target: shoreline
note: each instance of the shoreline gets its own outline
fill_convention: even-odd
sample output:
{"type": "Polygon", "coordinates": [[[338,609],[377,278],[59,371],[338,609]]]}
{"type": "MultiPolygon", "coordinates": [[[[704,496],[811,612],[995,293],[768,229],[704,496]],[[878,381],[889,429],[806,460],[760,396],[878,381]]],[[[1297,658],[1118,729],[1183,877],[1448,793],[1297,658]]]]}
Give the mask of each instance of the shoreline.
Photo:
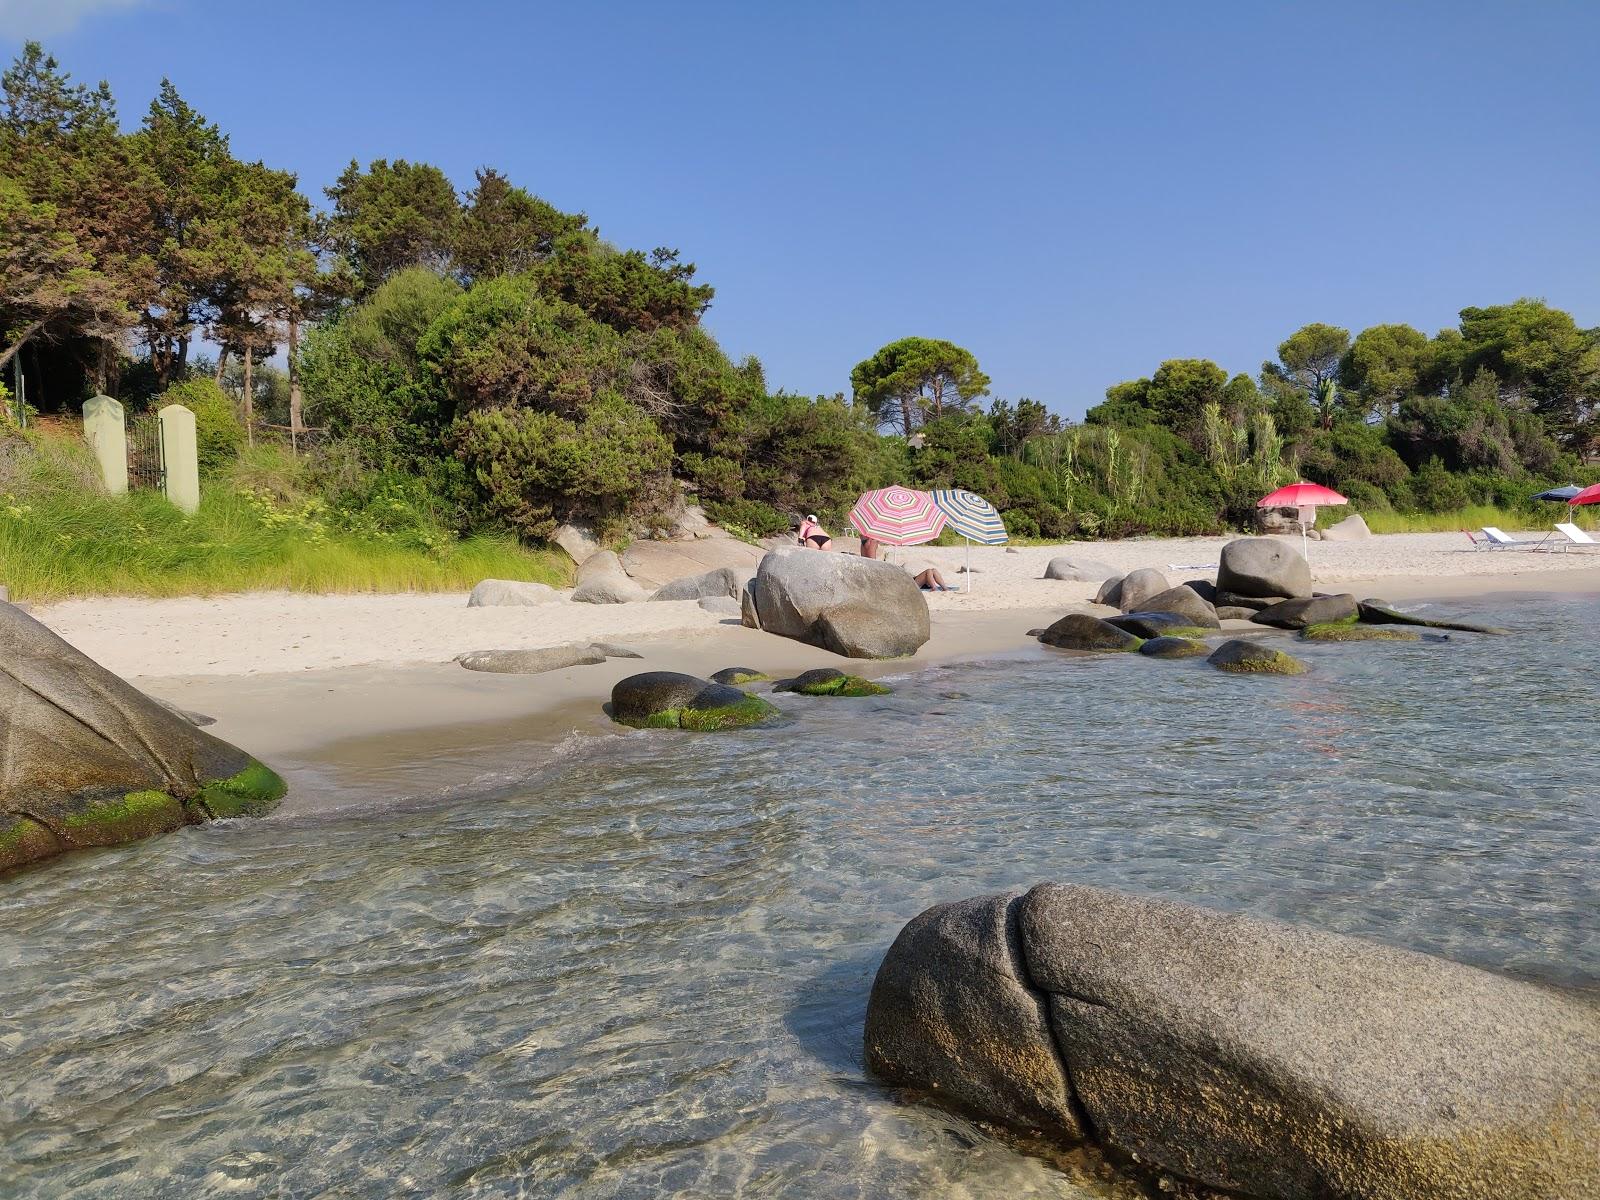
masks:
{"type": "MultiPolygon", "coordinates": [[[[531,675],[470,672],[452,662],[392,664],[236,675],[130,676],[132,683],[174,704],[218,719],[208,730],[271,763],[291,784],[280,814],[291,818],[359,807],[434,800],[459,790],[490,790],[544,770],[579,743],[610,736],[638,735],[609,721],[602,708],[615,681],[644,670],[674,670],[704,676],[729,665],[753,667],[777,678],[817,666],[834,666],[869,677],[895,676],[955,663],[1045,652],[1025,632],[1071,611],[1105,612],[1074,594],[1053,605],[965,611],[933,607],[930,641],[910,660],[850,660],[792,640],[749,629],[725,616],[706,626],[621,641],[641,656],[531,675]]],[[[1371,581],[1349,581],[1350,588],[1408,606],[1519,598],[1535,599],[1600,590],[1599,562],[1594,571],[1540,572],[1537,577],[1390,577],[1374,588],[1371,581]]],[[[1244,622],[1225,622],[1224,632],[1275,632],[1244,622]]],[[[1339,588],[1344,581],[1326,580],[1318,589],[1339,588]]]]}

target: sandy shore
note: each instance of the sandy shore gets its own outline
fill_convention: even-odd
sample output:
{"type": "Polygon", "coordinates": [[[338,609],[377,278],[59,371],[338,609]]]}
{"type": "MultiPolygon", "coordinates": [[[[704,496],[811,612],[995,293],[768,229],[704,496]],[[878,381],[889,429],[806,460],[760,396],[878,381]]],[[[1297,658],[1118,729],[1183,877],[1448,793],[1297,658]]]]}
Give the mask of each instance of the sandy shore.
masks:
{"type": "MultiPolygon", "coordinates": [[[[714,631],[726,618],[687,602],[592,605],[565,603],[526,608],[467,608],[465,594],[314,596],[282,592],[164,600],[105,598],[65,602],[41,608],[35,614],[79,648],[121,675],[145,677],[244,676],[341,668],[447,663],[466,651],[538,647],[598,639],[624,643],[714,631]]],[[[1352,543],[1312,543],[1310,557],[1319,587],[1350,584],[1353,590],[1410,595],[1584,587],[1600,590],[1600,553],[1475,552],[1460,534],[1389,535],[1352,543]]],[[[1141,567],[1160,568],[1175,581],[1212,576],[1225,538],[1137,540],[1019,548],[973,547],[972,591],[929,594],[933,614],[1050,608],[1091,599],[1098,585],[1042,579],[1046,564],[1057,554],[1102,562],[1122,572],[1141,567]]],[[[964,581],[965,549],[917,547],[903,553],[937,564],[952,584],[964,581]]]]}
{"type": "MultiPolygon", "coordinates": [[[[933,637],[912,662],[864,663],[753,630],[687,602],[468,609],[465,594],[312,596],[280,593],[153,601],[108,598],[61,603],[35,614],[96,660],[154,694],[218,719],[211,731],[252,751],[282,771],[292,784],[285,815],[491,788],[528,777],[585,739],[638,735],[611,724],[600,707],[614,682],[640,670],[677,670],[702,675],[736,664],[779,675],[828,664],[871,676],[893,675],[956,660],[1045,653],[1025,633],[1091,601],[1098,584],[1040,579],[1047,562],[1059,553],[1103,562],[1120,570],[1154,566],[1176,581],[1212,575],[1224,539],[1150,540],[1019,549],[973,548],[974,591],[930,594],[933,637]],[[622,644],[641,656],[530,676],[470,673],[451,661],[462,651],[545,646],[590,639],[622,644]]],[[[1461,551],[1454,535],[1400,535],[1351,544],[1312,544],[1311,555],[1318,586],[1405,601],[1513,593],[1600,592],[1600,556],[1461,551]]],[[[917,548],[911,553],[937,563],[953,581],[965,550],[917,548]]]]}

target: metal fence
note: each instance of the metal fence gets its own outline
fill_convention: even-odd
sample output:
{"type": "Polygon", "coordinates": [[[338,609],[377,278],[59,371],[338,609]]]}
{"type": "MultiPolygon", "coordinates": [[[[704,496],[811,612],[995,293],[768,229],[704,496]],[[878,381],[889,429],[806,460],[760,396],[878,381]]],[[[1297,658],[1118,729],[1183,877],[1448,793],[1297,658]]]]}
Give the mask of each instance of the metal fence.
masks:
{"type": "Polygon", "coordinates": [[[165,466],[162,455],[161,434],[161,420],[157,413],[150,412],[137,415],[127,420],[126,431],[128,466],[128,485],[130,490],[142,488],[161,490],[165,487],[165,466]]]}

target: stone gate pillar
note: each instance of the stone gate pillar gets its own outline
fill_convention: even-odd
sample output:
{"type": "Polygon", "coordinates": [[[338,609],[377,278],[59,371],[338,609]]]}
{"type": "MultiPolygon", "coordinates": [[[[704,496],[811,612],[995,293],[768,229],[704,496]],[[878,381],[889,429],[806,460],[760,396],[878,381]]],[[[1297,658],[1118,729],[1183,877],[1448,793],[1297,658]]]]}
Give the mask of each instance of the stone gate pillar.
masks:
{"type": "Polygon", "coordinates": [[[120,402],[108,396],[96,394],[83,405],[84,437],[96,457],[102,479],[108,492],[115,495],[125,494],[128,490],[127,447],[124,409],[120,402]]]}
{"type": "Polygon", "coordinates": [[[193,513],[198,509],[200,498],[195,417],[190,409],[173,403],[159,410],[161,449],[167,499],[185,513],[193,513]]]}

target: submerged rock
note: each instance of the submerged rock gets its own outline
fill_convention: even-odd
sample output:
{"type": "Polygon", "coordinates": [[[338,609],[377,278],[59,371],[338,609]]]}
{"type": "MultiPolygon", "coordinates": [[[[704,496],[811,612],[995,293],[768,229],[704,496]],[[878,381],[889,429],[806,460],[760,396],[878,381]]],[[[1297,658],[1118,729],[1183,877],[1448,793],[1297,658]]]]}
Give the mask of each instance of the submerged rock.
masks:
{"type": "Polygon", "coordinates": [[[742,685],[746,683],[767,681],[771,678],[768,674],[753,668],[743,667],[730,667],[719,670],[709,677],[711,682],[732,686],[742,685]]]}
{"type": "Polygon", "coordinates": [[[1044,884],[1027,892],[970,899],[929,909],[905,927],[887,954],[873,986],[864,1033],[868,1068],[880,1077],[973,1115],[1065,1143],[1095,1142],[1110,1156],[1166,1178],[1259,1200],[1577,1200],[1600,1194],[1600,1020],[1592,1003],[1457,963],[1336,934],[1090,887],[1044,884]]]}
{"type": "Polygon", "coordinates": [[[1321,596],[1283,601],[1261,610],[1251,618],[1255,623],[1287,629],[1301,629],[1311,626],[1355,621],[1357,616],[1357,601],[1353,595],[1343,594],[1332,596],[1321,596]]]}
{"type": "Polygon", "coordinates": [[[774,686],[774,691],[787,691],[810,696],[826,696],[859,697],[888,694],[893,690],[888,687],[832,668],[818,668],[809,670],[794,678],[781,681],[774,686]]]}
{"type": "Polygon", "coordinates": [[[641,728],[677,728],[700,731],[736,728],[759,723],[776,715],[777,711],[768,701],[735,688],[677,672],[658,671],[638,674],[625,678],[614,685],[611,697],[611,717],[620,723],[641,728]]]}
{"type": "Polygon", "coordinates": [[[1137,650],[1142,639],[1102,619],[1079,613],[1072,613],[1062,618],[1047,628],[1038,638],[1042,643],[1058,648],[1071,650],[1125,652],[1137,650]]]}
{"type": "Polygon", "coordinates": [[[97,664],[34,619],[10,605],[0,604],[0,725],[5,745],[0,758],[0,870],[81,847],[113,845],[213,819],[265,813],[285,792],[283,780],[249,754],[200,730],[185,716],[147,696],[97,664]]]}
{"type": "Polygon", "coordinates": [[[1216,584],[1219,593],[1232,593],[1247,597],[1309,597],[1312,592],[1312,579],[1309,565],[1304,557],[1283,541],[1272,537],[1238,539],[1227,544],[1221,552],[1216,584]]]}
{"type": "Polygon", "coordinates": [[[1400,612],[1382,600],[1366,599],[1358,604],[1358,618],[1361,623],[1381,625],[1402,625],[1487,634],[1504,635],[1510,631],[1501,628],[1472,623],[1434,619],[1425,619],[1400,612]]]}
{"type": "Polygon", "coordinates": [[[1303,640],[1330,642],[1374,641],[1421,641],[1422,635],[1410,630],[1382,628],[1368,625],[1341,623],[1332,624],[1318,624],[1305,627],[1299,635],[1303,640]]]}
{"type": "Polygon", "coordinates": [[[1208,658],[1208,663],[1220,670],[1231,673],[1297,675],[1309,670],[1306,664],[1279,650],[1256,641],[1241,639],[1234,639],[1220,645],[1208,658]]]}
{"type": "Polygon", "coordinates": [[[916,583],[904,570],[889,563],[836,553],[797,550],[787,553],[771,552],[762,559],[755,577],[744,593],[743,617],[745,624],[853,658],[892,658],[912,655],[929,639],[931,628],[927,603],[916,583]]]}
{"type": "Polygon", "coordinates": [[[1153,638],[1162,636],[1203,637],[1216,630],[1193,624],[1188,618],[1169,612],[1152,611],[1131,613],[1105,618],[1106,622],[1138,637],[1153,638]]]}
{"type": "Polygon", "coordinates": [[[1138,653],[1146,656],[1165,659],[1176,659],[1202,656],[1208,654],[1209,648],[1206,643],[1186,637],[1167,635],[1152,637],[1139,646],[1138,653]]]}

